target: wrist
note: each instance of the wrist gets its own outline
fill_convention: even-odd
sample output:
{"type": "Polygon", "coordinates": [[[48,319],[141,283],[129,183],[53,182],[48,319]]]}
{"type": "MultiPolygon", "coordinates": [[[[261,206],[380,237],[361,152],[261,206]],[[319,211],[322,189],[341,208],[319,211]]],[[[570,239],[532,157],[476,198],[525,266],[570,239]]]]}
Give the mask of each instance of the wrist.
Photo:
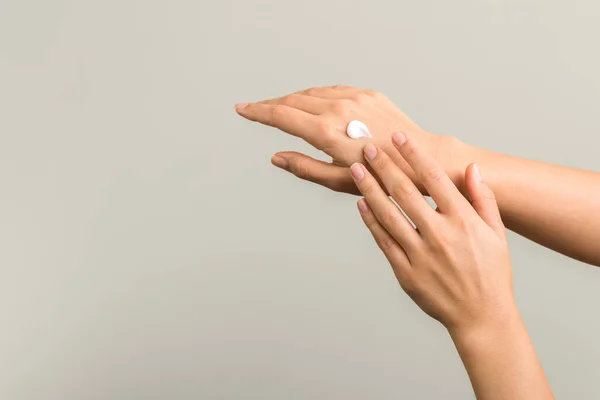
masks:
{"type": "Polygon", "coordinates": [[[434,157],[439,160],[446,173],[459,189],[462,191],[464,186],[464,177],[467,166],[477,158],[476,154],[477,148],[468,144],[453,136],[439,135],[434,134],[431,138],[433,145],[430,147],[434,149],[434,157]]]}
{"type": "Polygon", "coordinates": [[[505,338],[510,337],[520,330],[524,329],[524,324],[520,314],[515,304],[513,304],[500,311],[500,310],[485,318],[475,321],[471,321],[448,328],[448,331],[458,350],[471,348],[480,345],[486,345],[505,338]]]}

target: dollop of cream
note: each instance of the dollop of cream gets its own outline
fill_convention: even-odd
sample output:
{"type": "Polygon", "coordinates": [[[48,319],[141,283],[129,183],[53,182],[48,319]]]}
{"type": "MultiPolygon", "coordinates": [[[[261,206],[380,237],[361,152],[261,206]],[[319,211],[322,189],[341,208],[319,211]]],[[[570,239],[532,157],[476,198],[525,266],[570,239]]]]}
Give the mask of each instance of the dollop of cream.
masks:
{"type": "Polygon", "coordinates": [[[347,134],[350,138],[354,139],[369,138],[373,138],[367,126],[362,122],[357,120],[353,120],[348,124],[347,129],[347,134]]]}

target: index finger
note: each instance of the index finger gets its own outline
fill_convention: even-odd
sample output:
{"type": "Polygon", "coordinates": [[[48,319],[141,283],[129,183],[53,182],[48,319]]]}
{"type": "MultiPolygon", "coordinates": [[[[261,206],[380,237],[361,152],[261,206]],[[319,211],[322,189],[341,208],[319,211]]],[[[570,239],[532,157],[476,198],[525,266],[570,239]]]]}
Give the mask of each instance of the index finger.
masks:
{"type": "Polygon", "coordinates": [[[435,159],[431,156],[418,145],[416,141],[399,132],[395,132],[392,136],[392,140],[395,146],[403,157],[415,172],[417,178],[423,185],[442,213],[450,213],[470,208],[470,205],[435,159]]]}
{"type": "Polygon", "coordinates": [[[274,127],[305,140],[310,144],[320,150],[330,146],[332,141],[338,136],[335,131],[335,127],[318,116],[306,112],[286,105],[276,104],[253,103],[244,105],[236,105],[236,111],[242,116],[250,120],[274,127]]]}

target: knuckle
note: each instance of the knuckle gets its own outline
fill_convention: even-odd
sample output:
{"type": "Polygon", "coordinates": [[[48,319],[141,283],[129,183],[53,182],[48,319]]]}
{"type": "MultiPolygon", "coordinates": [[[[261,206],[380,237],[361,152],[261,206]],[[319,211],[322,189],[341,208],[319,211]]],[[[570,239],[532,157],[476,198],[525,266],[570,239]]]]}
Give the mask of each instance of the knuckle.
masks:
{"type": "Polygon", "coordinates": [[[367,105],[371,103],[372,99],[372,97],[367,94],[368,93],[363,92],[355,94],[351,98],[351,100],[355,103],[359,105],[367,105]]]}
{"type": "Polygon", "coordinates": [[[387,209],[381,213],[381,220],[383,224],[384,225],[389,227],[390,226],[395,226],[399,221],[399,212],[396,208],[396,210],[392,209],[387,209]]]}
{"type": "Polygon", "coordinates": [[[370,198],[373,193],[374,187],[374,185],[370,182],[365,182],[363,178],[363,182],[359,185],[359,189],[365,198],[370,198]]]}
{"type": "MultiPolygon", "coordinates": [[[[432,215],[432,218],[426,218],[422,221],[420,221],[419,226],[416,227],[416,230],[419,231],[420,235],[425,238],[426,237],[428,242],[437,238],[436,234],[440,229],[440,225],[441,223],[440,218],[437,217],[440,215],[432,215]]],[[[420,250],[424,250],[424,248],[420,250]]]]}
{"type": "Polygon", "coordinates": [[[447,229],[445,225],[441,224],[439,220],[435,221],[432,221],[427,224],[429,225],[423,228],[426,228],[427,234],[426,234],[428,246],[438,251],[445,247],[449,234],[447,229]]]}
{"type": "Polygon", "coordinates": [[[459,230],[463,232],[469,229],[470,229],[470,221],[469,221],[461,215],[456,215],[453,219],[453,225],[455,225],[459,230]]]}
{"type": "Polygon", "coordinates": [[[479,227],[478,220],[473,218],[469,218],[464,216],[459,215],[457,223],[458,226],[461,231],[466,233],[469,234],[477,232],[477,231],[479,227]]]}
{"type": "Polygon", "coordinates": [[[428,239],[428,248],[436,254],[442,255],[446,253],[446,246],[447,248],[446,241],[447,239],[445,235],[439,232],[430,233],[428,239]]]}
{"type": "Polygon", "coordinates": [[[374,228],[378,225],[378,222],[374,215],[372,213],[364,217],[364,220],[365,224],[370,231],[373,232],[374,232],[374,228]]]}
{"type": "Polygon", "coordinates": [[[382,251],[387,252],[388,252],[393,249],[396,245],[396,241],[389,235],[383,235],[385,236],[379,238],[377,241],[378,245],[382,251]]]}
{"type": "Polygon", "coordinates": [[[409,143],[408,143],[403,146],[404,150],[403,157],[409,160],[410,160],[414,159],[417,155],[418,150],[410,140],[409,143]]]}
{"type": "Polygon", "coordinates": [[[311,174],[310,171],[310,166],[307,161],[308,160],[302,159],[298,159],[293,165],[292,170],[295,176],[296,176],[301,179],[305,180],[309,178],[311,174]]]}
{"type": "Polygon", "coordinates": [[[392,197],[396,198],[400,198],[409,199],[413,198],[416,194],[417,188],[413,185],[407,183],[409,182],[398,182],[393,186],[391,191],[392,197]]]}
{"type": "Polygon", "coordinates": [[[281,100],[280,104],[288,106],[292,106],[297,103],[298,98],[299,100],[300,95],[298,94],[292,94],[287,96],[286,96],[281,100]]]}
{"type": "Polygon", "coordinates": [[[373,232],[373,230],[377,225],[377,220],[373,214],[371,214],[365,217],[365,223],[371,232],[373,232]]]}
{"type": "Polygon", "coordinates": [[[424,181],[431,182],[438,182],[442,179],[443,175],[443,171],[438,167],[432,167],[427,169],[422,173],[422,177],[424,181]]]}
{"type": "Polygon", "coordinates": [[[318,123],[317,129],[320,136],[323,147],[330,147],[334,145],[337,138],[336,131],[335,127],[327,122],[323,121],[318,123]]]}
{"type": "Polygon", "coordinates": [[[417,286],[417,281],[411,276],[407,274],[407,276],[403,276],[399,281],[401,287],[410,298],[414,297],[418,291],[417,286]]]}
{"type": "Polygon", "coordinates": [[[286,106],[282,105],[276,105],[272,107],[271,112],[271,122],[274,123],[281,120],[285,117],[286,111],[286,106]]]}
{"type": "Polygon", "coordinates": [[[351,102],[346,99],[341,99],[334,102],[332,108],[332,112],[337,115],[346,115],[350,113],[351,106],[351,102]]]}
{"type": "Polygon", "coordinates": [[[365,93],[368,96],[372,98],[377,100],[384,99],[385,97],[383,94],[377,91],[373,90],[366,90],[365,93]]]}
{"type": "Polygon", "coordinates": [[[323,136],[328,136],[332,134],[333,130],[333,128],[331,124],[325,121],[319,121],[317,124],[317,129],[319,134],[323,136]]]}

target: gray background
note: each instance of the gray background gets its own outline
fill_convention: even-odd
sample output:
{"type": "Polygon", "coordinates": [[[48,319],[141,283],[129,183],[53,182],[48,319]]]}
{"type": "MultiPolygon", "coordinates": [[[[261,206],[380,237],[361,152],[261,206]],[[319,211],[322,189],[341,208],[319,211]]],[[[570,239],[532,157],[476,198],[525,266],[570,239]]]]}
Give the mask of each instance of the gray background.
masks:
{"type": "MultiPolygon", "coordinates": [[[[313,86],[347,84],[383,91],[427,130],[454,135],[473,144],[520,156],[589,169],[600,169],[597,108],[600,100],[600,3],[594,0],[329,1],[325,0],[135,1],[0,0],[0,398],[13,399],[473,399],[467,376],[444,329],[419,311],[400,290],[386,261],[372,242],[355,209],[355,199],[302,182],[269,165],[269,158],[276,150],[307,150],[309,146],[271,129],[248,123],[234,114],[233,103],[264,99],[313,86]]],[[[518,303],[557,397],[568,399],[600,399],[600,321],[600,270],[570,260],[511,234],[518,303]]]]}

